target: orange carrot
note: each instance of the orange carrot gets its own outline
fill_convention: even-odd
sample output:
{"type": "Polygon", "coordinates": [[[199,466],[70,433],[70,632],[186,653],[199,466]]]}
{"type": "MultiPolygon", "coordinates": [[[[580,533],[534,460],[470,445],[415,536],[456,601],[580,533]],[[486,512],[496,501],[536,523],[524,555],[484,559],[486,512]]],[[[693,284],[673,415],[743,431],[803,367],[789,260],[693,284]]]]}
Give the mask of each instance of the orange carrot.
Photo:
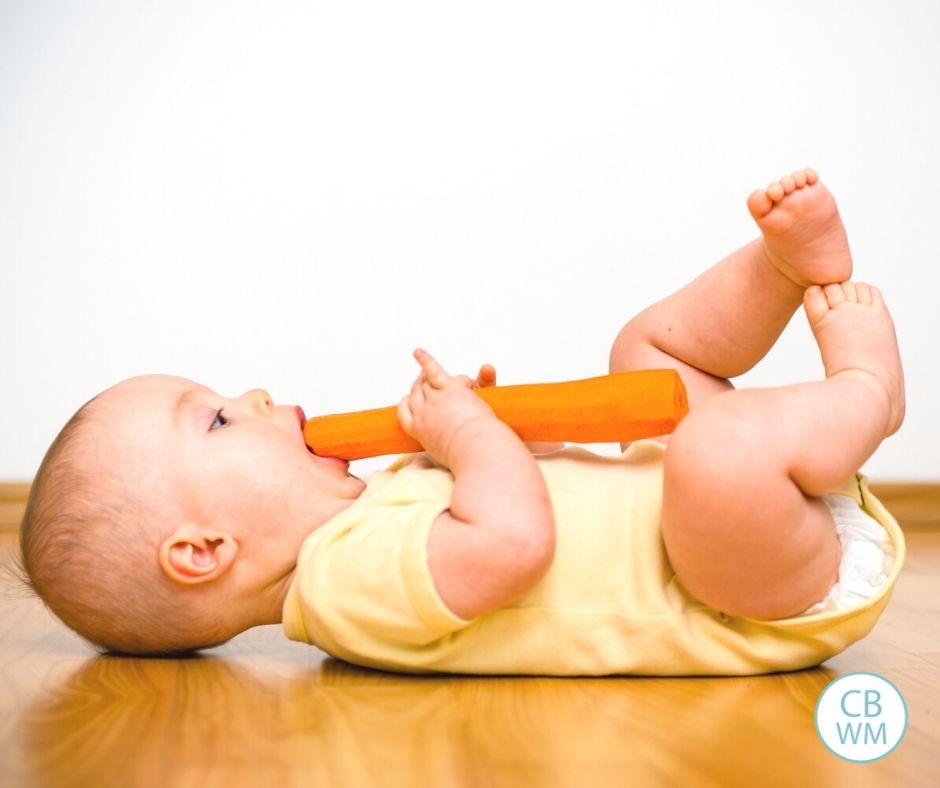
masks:
{"type": "MultiPolygon", "coordinates": [[[[677,372],[671,369],[622,372],[577,381],[478,388],[476,392],[492,407],[496,416],[505,422],[525,441],[624,442],[671,433],[688,411],[686,391],[677,372]]],[[[405,433],[398,423],[396,406],[384,408],[317,417],[308,420],[304,428],[305,443],[317,454],[351,460],[387,454],[421,451],[421,445],[405,433]]]]}

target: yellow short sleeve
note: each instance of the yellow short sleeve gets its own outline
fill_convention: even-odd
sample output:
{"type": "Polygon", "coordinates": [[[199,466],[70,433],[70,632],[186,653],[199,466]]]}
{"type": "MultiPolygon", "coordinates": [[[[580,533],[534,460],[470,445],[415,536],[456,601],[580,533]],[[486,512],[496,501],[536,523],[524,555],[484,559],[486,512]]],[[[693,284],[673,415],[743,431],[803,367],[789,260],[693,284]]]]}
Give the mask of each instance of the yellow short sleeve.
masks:
{"type": "Polygon", "coordinates": [[[436,518],[449,507],[450,494],[448,478],[437,478],[425,468],[423,474],[409,474],[406,469],[395,474],[393,479],[380,479],[361,499],[311,535],[303,545],[284,609],[284,628],[289,638],[308,641],[339,657],[382,664],[400,661],[402,652],[420,648],[471,623],[453,614],[439,597],[430,572],[427,555],[428,536],[436,518]]]}

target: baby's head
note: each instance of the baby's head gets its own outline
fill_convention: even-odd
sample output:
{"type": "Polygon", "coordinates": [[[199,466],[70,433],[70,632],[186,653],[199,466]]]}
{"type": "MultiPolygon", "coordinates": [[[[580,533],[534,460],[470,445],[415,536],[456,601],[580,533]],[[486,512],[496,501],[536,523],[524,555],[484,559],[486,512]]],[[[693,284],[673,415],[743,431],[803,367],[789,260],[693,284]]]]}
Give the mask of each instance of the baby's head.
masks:
{"type": "Polygon", "coordinates": [[[66,624],[101,648],[128,653],[176,653],[215,645],[252,626],[280,621],[280,610],[303,539],[362,493],[363,483],[347,473],[346,463],[310,454],[302,440],[303,412],[293,406],[274,406],[266,392],[257,389],[231,400],[183,378],[153,375],[130,379],[100,394],[76,412],[50,447],[33,483],[21,533],[22,562],[34,590],[66,624]]]}

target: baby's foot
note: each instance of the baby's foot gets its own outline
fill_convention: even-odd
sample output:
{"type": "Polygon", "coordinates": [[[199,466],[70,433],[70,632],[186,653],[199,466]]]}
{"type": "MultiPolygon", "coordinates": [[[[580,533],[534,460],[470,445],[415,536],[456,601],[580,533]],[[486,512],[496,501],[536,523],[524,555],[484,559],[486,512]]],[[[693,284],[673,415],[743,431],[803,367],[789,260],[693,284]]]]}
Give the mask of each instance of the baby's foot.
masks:
{"type": "Polygon", "coordinates": [[[852,272],[852,260],[845,231],[834,199],[811,168],[797,171],[769,185],[766,189],[753,192],[748,199],[748,209],[762,231],[767,255],[771,263],[796,284],[803,288],[813,284],[821,285],[849,280],[852,272]]]}
{"type": "Polygon", "coordinates": [[[903,421],[905,410],[905,394],[902,368],[892,319],[877,288],[863,283],[846,283],[809,287],[804,296],[804,307],[823,359],[827,379],[841,373],[858,374],[885,394],[886,436],[896,432],[903,421]]]}

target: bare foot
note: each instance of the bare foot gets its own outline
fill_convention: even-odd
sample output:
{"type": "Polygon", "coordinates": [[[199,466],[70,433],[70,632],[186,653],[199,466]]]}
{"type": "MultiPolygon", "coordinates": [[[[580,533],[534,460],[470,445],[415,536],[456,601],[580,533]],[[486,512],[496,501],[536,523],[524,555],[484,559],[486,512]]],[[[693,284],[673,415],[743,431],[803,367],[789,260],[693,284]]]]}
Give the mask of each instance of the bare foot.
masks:
{"type": "Polygon", "coordinates": [[[885,437],[899,430],[906,410],[903,374],[893,322],[878,288],[862,283],[846,283],[809,287],[804,296],[804,307],[823,359],[827,378],[843,373],[860,376],[884,395],[886,420],[885,437]]]}
{"type": "Polygon", "coordinates": [[[802,288],[815,284],[824,285],[848,280],[852,273],[852,260],[845,231],[834,199],[811,168],[796,171],[771,184],[766,189],[754,191],[748,199],[748,209],[762,231],[768,259],[777,269],[802,288]]]}

